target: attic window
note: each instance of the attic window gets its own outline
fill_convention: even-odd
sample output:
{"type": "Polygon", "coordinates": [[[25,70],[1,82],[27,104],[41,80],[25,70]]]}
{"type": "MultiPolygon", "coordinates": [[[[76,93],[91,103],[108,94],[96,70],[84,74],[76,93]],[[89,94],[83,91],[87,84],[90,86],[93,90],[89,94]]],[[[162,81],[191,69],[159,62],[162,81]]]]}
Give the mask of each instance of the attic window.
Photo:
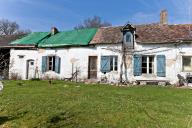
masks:
{"type": "Polygon", "coordinates": [[[133,34],[130,32],[126,32],[124,36],[124,43],[129,47],[133,47],[133,34]]]}
{"type": "Polygon", "coordinates": [[[126,36],[126,40],[127,44],[128,42],[132,42],[132,34],[129,32],[127,32],[126,36]]]}

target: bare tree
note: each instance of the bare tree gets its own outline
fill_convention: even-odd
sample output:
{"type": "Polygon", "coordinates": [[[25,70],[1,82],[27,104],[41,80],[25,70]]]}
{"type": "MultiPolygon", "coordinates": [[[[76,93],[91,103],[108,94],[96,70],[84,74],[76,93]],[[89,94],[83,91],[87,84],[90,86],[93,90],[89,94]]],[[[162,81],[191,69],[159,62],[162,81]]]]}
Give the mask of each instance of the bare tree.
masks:
{"type": "MultiPolygon", "coordinates": [[[[0,38],[1,42],[8,42],[12,40],[18,36],[18,37],[22,37],[22,36],[31,32],[30,30],[21,30],[18,24],[15,22],[10,21],[6,19],[2,19],[1,21],[0,19],[0,38]],[[14,35],[12,36],[9,35],[14,35]]],[[[10,55],[10,51],[7,49],[0,48],[0,80],[3,79],[8,79],[9,67],[9,61],[10,55]]]]}
{"type": "Polygon", "coordinates": [[[32,31],[28,30],[20,30],[20,29],[19,25],[15,22],[10,21],[6,19],[2,19],[1,21],[0,19],[0,35],[8,35],[23,34],[29,33],[32,31]]]}
{"type": "Polygon", "coordinates": [[[32,30],[27,29],[25,30],[17,30],[19,31],[15,34],[21,35],[24,35],[32,32],[30,31],[32,30]]]}
{"type": "Polygon", "coordinates": [[[78,30],[76,29],[90,28],[95,28],[104,27],[111,26],[111,23],[105,21],[103,22],[101,18],[102,17],[96,16],[89,18],[84,20],[83,23],[80,24],[73,28],[75,29],[78,30]]]}

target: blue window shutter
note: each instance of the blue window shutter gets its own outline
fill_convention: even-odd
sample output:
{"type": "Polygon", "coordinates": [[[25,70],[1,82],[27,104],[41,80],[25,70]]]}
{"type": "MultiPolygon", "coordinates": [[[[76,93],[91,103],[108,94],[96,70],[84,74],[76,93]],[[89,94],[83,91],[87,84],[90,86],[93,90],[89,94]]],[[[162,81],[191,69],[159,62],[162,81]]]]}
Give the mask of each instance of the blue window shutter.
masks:
{"type": "Polygon", "coordinates": [[[42,73],[46,72],[47,66],[47,56],[43,56],[42,59],[42,73]]]}
{"type": "Polygon", "coordinates": [[[157,55],[157,76],[161,77],[165,77],[166,75],[166,59],[165,55],[157,55]]]}
{"type": "Polygon", "coordinates": [[[100,69],[102,73],[110,72],[110,56],[101,56],[101,69],[100,69]]]}
{"type": "Polygon", "coordinates": [[[60,57],[56,56],[55,57],[55,71],[56,73],[60,73],[60,62],[61,64],[60,60],[61,61],[60,57]]]}
{"type": "Polygon", "coordinates": [[[141,68],[142,62],[142,56],[140,55],[134,55],[134,76],[141,76],[142,72],[141,70],[142,66],[141,68]]]}

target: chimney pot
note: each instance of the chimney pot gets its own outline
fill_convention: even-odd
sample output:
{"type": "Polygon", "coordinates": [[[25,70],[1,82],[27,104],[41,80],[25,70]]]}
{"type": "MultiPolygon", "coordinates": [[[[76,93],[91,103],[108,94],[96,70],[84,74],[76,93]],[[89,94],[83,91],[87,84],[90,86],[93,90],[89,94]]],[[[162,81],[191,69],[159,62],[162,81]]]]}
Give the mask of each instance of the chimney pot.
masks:
{"type": "Polygon", "coordinates": [[[52,27],[51,30],[51,35],[56,35],[54,34],[58,33],[58,29],[56,27],[52,27]]]}
{"type": "Polygon", "coordinates": [[[163,25],[168,24],[168,15],[167,10],[162,10],[160,14],[160,24],[163,25]]]}

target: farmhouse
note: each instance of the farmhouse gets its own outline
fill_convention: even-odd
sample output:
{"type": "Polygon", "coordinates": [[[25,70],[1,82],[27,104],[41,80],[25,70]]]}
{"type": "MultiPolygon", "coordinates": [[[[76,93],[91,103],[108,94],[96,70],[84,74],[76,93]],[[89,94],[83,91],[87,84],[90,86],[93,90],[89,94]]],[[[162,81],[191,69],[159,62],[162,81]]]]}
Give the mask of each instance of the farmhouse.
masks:
{"type": "Polygon", "coordinates": [[[48,78],[69,79],[76,79],[79,81],[85,81],[89,79],[114,83],[120,82],[155,82],[168,82],[172,84],[178,82],[178,74],[184,77],[187,77],[189,83],[191,82],[192,64],[192,35],[190,29],[192,25],[188,24],[171,25],[167,24],[167,12],[162,10],[160,23],[156,24],[137,25],[133,26],[129,24],[117,27],[108,27],[66,31],[58,31],[57,28],[53,27],[50,32],[37,32],[30,34],[23,38],[12,42],[12,47],[10,54],[10,64],[9,77],[11,78],[16,77],[22,79],[27,79],[40,78],[44,79],[48,78]],[[14,47],[19,46],[21,47],[14,47]]]}

